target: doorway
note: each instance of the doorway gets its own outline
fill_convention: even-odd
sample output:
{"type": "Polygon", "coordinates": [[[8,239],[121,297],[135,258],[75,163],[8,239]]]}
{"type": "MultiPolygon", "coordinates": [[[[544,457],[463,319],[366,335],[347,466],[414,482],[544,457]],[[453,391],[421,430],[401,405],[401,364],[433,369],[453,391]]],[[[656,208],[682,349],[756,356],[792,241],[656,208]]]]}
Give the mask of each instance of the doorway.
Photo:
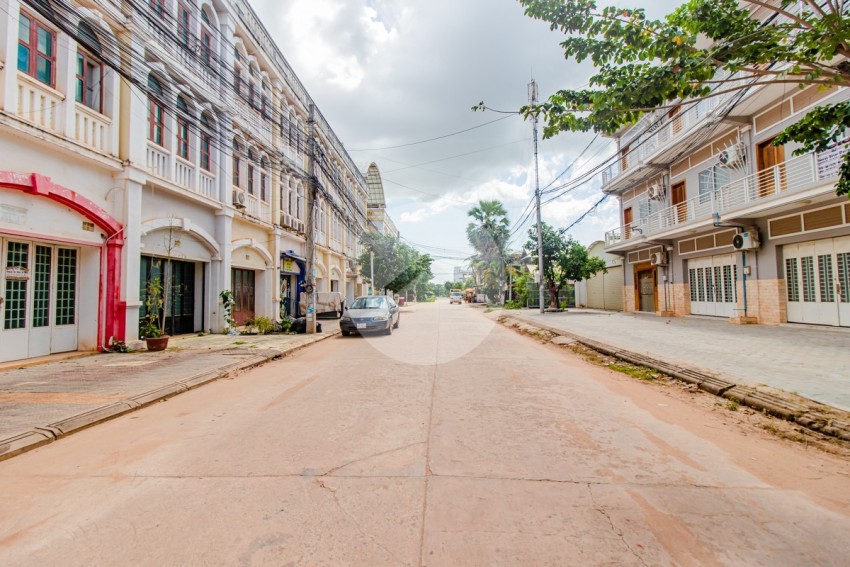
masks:
{"type": "Polygon", "coordinates": [[[784,146],[773,146],[773,139],[757,144],[758,190],[758,197],[763,197],[784,190],[786,186],[787,179],[786,179],[784,146]]]}
{"type": "Polygon", "coordinates": [[[255,312],[255,272],[251,270],[232,268],[232,282],[234,301],[235,302],[232,314],[234,320],[237,326],[244,325],[246,321],[254,318],[255,312]]]}
{"type": "Polygon", "coordinates": [[[157,277],[162,282],[170,285],[167,291],[164,318],[165,332],[170,335],[174,335],[191,333],[197,331],[195,318],[196,280],[196,264],[192,262],[173,260],[149,256],[141,256],[140,286],[142,305],[140,312],[140,325],[147,314],[145,304],[148,283],[157,277]]]}
{"type": "Polygon", "coordinates": [[[0,315],[0,361],[15,360],[77,350],[78,346],[78,307],[79,249],[28,241],[0,240],[3,261],[0,273],[0,296],[3,300],[0,315]]]}
{"type": "Polygon", "coordinates": [[[639,269],[636,269],[636,289],[637,309],[642,312],[655,313],[657,310],[657,272],[656,268],[651,268],[639,269]]]}
{"type": "Polygon", "coordinates": [[[675,208],[675,213],[676,223],[681,223],[686,221],[688,217],[687,204],[687,198],[685,182],[683,181],[672,185],[671,192],[672,204],[675,208]]]}

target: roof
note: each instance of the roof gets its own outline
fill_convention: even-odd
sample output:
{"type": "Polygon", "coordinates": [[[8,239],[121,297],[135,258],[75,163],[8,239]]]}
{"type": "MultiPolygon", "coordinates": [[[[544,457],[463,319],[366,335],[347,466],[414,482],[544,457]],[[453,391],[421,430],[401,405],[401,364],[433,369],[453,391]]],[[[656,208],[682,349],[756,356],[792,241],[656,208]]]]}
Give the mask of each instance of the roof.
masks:
{"type": "Polygon", "coordinates": [[[367,203],[369,207],[386,207],[386,201],[382,182],[380,172],[376,164],[373,161],[369,166],[366,173],[366,177],[368,188],[368,198],[367,203]]]}

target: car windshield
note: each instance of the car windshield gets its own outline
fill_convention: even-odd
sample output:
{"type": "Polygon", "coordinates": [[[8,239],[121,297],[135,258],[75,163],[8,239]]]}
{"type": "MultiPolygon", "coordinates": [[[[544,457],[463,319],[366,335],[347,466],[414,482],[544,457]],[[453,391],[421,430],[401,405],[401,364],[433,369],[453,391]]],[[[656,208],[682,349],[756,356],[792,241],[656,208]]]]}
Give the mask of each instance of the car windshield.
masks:
{"type": "Polygon", "coordinates": [[[381,297],[361,297],[355,299],[351,306],[351,309],[378,309],[385,308],[386,306],[385,298],[381,297]]]}

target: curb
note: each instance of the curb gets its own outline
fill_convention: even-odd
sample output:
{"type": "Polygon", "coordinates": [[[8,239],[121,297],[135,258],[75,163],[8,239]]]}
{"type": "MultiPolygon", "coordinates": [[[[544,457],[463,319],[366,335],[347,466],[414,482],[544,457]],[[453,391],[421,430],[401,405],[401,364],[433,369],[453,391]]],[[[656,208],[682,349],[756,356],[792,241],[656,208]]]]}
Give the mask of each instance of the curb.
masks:
{"type": "Polygon", "coordinates": [[[511,314],[504,313],[497,317],[498,321],[504,323],[503,319],[508,319],[549,332],[555,335],[568,337],[590,349],[615,358],[637,365],[651,368],[684,382],[694,385],[701,390],[739,403],[800,425],[814,431],[850,442],[850,419],[837,419],[826,414],[816,406],[805,405],[776,395],[759,391],[752,387],[731,382],[689,367],[675,365],[637,353],[621,349],[557,328],[546,325],[511,314]]]}
{"type": "Polygon", "coordinates": [[[287,350],[268,355],[257,355],[241,361],[212,370],[208,370],[157,388],[61,420],[42,427],[35,427],[31,430],[0,441],[0,462],[9,459],[95,425],[105,422],[218,380],[229,377],[239,372],[252,369],[282,358],[321,341],[339,334],[338,330],[323,333],[312,340],[287,350]]]}

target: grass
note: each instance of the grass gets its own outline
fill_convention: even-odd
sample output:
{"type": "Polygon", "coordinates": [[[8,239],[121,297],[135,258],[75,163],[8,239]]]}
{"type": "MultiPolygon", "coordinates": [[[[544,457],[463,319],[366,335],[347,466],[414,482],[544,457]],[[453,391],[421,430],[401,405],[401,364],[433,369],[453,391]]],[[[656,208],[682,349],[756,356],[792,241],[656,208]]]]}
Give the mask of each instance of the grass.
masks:
{"type": "Polygon", "coordinates": [[[629,364],[612,363],[607,366],[615,371],[623,373],[643,381],[655,381],[660,375],[654,370],[650,368],[641,366],[637,366],[629,364]]]}
{"type": "Polygon", "coordinates": [[[239,340],[237,340],[232,344],[237,345],[241,345],[246,344],[246,341],[239,340]]]}
{"type": "Polygon", "coordinates": [[[735,400],[728,400],[726,406],[728,410],[733,411],[737,411],[739,408],[739,402],[735,400]]]}

